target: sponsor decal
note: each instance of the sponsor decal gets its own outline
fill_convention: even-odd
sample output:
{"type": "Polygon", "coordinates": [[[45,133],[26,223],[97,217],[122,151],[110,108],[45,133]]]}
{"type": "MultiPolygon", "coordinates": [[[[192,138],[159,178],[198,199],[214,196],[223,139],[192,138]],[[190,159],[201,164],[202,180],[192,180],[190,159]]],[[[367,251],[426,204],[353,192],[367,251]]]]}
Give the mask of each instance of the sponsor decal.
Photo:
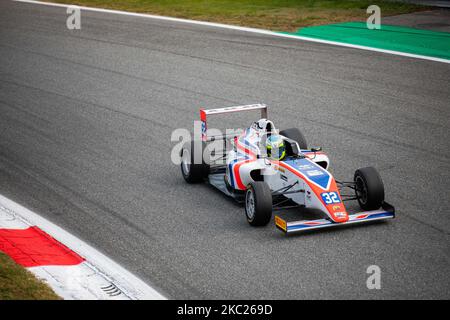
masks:
{"type": "Polygon", "coordinates": [[[285,169],[277,165],[274,165],[274,169],[279,171],[283,173],[285,173],[285,169]]]}
{"type": "Polygon", "coordinates": [[[206,123],[205,121],[201,121],[201,131],[202,135],[206,135],[206,123]]]}
{"type": "Polygon", "coordinates": [[[342,218],[347,216],[346,212],[335,212],[334,215],[339,218],[342,218]]]}
{"type": "Polygon", "coordinates": [[[332,179],[329,173],[319,166],[313,163],[307,159],[288,159],[283,162],[292,167],[299,172],[300,172],[303,177],[308,181],[314,184],[324,190],[328,189],[332,179]]]}
{"type": "Polygon", "coordinates": [[[312,165],[308,164],[304,165],[300,165],[298,166],[298,170],[308,170],[316,168],[312,165]]]}
{"type": "Polygon", "coordinates": [[[325,174],[322,171],[318,170],[309,170],[311,171],[307,171],[306,173],[309,177],[320,176],[325,174]]]}

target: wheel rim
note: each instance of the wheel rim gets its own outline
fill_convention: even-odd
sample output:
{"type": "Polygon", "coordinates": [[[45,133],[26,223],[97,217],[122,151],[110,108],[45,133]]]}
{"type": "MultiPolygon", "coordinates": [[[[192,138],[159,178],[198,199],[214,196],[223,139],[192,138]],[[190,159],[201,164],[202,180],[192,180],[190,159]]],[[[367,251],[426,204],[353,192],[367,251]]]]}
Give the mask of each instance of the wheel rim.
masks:
{"type": "Polygon", "coordinates": [[[183,175],[188,176],[190,171],[189,156],[189,154],[185,148],[183,151],[181,162],[181,166],[183,173],[183,175]]]}
{"type": "Polygon", "coordinates": [[[254,195],[251,189],[250,188],[247,192],[246,197],[246,210],[247,216],[250,221],[253,220],[255,213],[255,206],[254,195]]]}
{"type": "Polygon", "coordinates": [[[361,177],[357,177],[355,183],[356,181],[356,194],[358,198],[358,199],[362,204],[366,204],[367,202],[367,189],[365,184],[361,177]]]}

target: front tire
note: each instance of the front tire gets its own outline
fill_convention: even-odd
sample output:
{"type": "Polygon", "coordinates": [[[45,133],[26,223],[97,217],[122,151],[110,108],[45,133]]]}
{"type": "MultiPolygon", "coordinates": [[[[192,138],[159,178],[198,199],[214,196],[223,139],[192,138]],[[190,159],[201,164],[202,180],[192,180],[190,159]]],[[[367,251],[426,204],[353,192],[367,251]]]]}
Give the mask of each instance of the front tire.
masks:
{"type": "Polygon", "coordinates": [[[187,143],[181,150],[181,172],[186,182],[191,183],[196,183],[203,182],[207,177],[209,173],[209,166],[204,160],[204,153],[205,147],[203,142],[195,141],[191,141],[191,143],[187,143]],[[202,156],[201,163],[195,163],[194,158],[194,152],[195,148],[201,148],[202,156]]]}
{"type": "Polygon", "coordinates": [[[291,129],[286,129],[279,132],[279,134],[293,140],[297,142],[300,148],[300,149],[304,150],[308,149],[306,139],[299,129],[295,128],[289,128],[291,129]]]}
{"type": "Polygon", "coordinates": [[[269,187],[266,182],[261,181],[257,181],[251,183],[247,189],[245,199],[245,211],[248,223],[253,226],[263,226],[267,225],[270,221],[272,216],[272,195],[271,191],[269,187]]]}
{"type": "Polygon", "coordinates": [[[362,168],[355,171],[354,179],[356,190],[355,190],[358,202],[361,208],[365,210],[374,210],[379,209],[382,205],[384,201],[385,192],[384,191],[384,185],[380,176],[376,169],[372,167],[365,167],[367,168],[362,168]]]}

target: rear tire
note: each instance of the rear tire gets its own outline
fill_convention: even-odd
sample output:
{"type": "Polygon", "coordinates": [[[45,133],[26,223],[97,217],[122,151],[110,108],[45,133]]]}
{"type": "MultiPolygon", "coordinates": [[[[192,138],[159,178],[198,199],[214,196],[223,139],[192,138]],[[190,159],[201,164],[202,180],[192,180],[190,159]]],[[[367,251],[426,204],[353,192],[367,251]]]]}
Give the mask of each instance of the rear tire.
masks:
{"type": "Polygon", "coordinates": [[[365,167],[367,168],[362,168],[355,171],[354,180],[356,186],[356,190],[355,190],[358,202],[361,208],[365,210],[375,210],[381,207],[384,201],[384,185],[380,176],[376,169],[372,167],[365,167]]]}
{"type": "Polygon", "coordinates": [[[295,128],[289,128],[291,129],[286,129],[279,132],[279,134],[293,140],[297,142],[300,148],[300,149],[304,150],[308,149],[307,147],[307,143],[306,139],[299,129],[295,128]]]}
{"type": "Polygon", "coordinates": [[[196,183],[203,182],[207,177],[209,173],[209,165],[205,163],[204,157],[205,143],[198,141],[192,141],[186,144],[182,149],[181,154],[181,171],[184,178],[186,182],[191,183],[196,183]],[[191,152],[196,148],[201,148],[202,156],[201,163],[196,164],[194,161],[194,152],[191,152]]]}
{"type": "Polygon", "coordinates": [[[257,181],[251,183],[247,189],[245,197],[245,211],[248,223],[253,226],[263,226],[267,225],[270,221],[272,216],[272,195],[271,191],[269,187],[266,182],[261,181],[257,181]]]}

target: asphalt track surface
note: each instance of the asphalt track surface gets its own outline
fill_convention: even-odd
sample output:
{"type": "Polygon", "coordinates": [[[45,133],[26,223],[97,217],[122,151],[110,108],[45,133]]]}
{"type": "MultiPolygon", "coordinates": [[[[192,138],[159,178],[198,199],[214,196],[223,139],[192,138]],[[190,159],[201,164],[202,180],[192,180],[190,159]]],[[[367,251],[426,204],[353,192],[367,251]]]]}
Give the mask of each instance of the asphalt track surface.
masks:
{"type": "Polygon", "coordinates": [[[210,27],[101,13],[82,12],[82,30],[67,30],[65,9],[4,1],[0,1],[0,193],[46,217],[99,249],[171,298],[285,298],[450,298],[449,198],[450,160],[449,130],[450,102],[450,65],[443,63],[210,27]],[[279,128],[300,127],[312,145],[321,145],[332,159],[332,172],[343,179],[351,179],[356,168],[372,165],[378,168],[385,182],[387,199],[397,207],[397,219],[389,222],[285,237],[271,225],[264,228],[252,228],[246,223],[243,209],[207,185],[186,185],[170,159],[172,130],[180,127],[191,128],[201,106],[211,108],[257,102],[269,104],[271,118],[279,128]],[[382,272],[382,290],[368,290],[366,268],[378,264],[382,272]]]}

